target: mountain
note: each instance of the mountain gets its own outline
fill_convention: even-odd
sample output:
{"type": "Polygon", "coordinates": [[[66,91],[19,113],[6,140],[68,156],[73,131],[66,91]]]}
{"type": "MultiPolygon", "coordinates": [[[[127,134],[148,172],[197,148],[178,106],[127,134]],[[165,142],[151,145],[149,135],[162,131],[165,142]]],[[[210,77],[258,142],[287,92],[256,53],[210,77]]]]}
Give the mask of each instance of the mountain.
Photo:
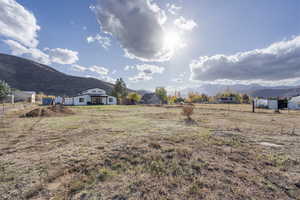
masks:
{"type": "Polygon", "coordinates": [[[145,90],[136,90],[136,92],[142,96],[146,95],[144,94],[153,93],[151,91],[145,90]]]}
{"type": "Polygon", "coordinates": [[[263,97],[267,98],[274,97],[287,97],[300,96],[300,87],[295,87],[291,88],[276,88],[264,89],[253,91],[248,94],[254,97],[263,97]]]}
{"type": "Polygon", "coordinates": [[[216,95],[218,93],[225,92],[223,91],[229,90],[234,92],[245,93],[250,93],[257,90],[263,89],[267,88],[258,84],[244,85],[240,84],[232,85],[214,84],[204,84],[200,86],[193,88],[188,88],[181,91],[182,94],[186,96],[189,92],[195,92],[207,94],[207,95],[212,96],[216,95]]]}
{"type": "Polygon", "coordinates": [[[296,96],[300,94],[300,87],[292,86],[264,86],[257,84],[244,85],[242,84],[231,85],[215,84],[204,84],[200,86],[195,88],[188,88],[181,91],[181,92],[185,97],[189,92],[193,92],[204,93],[210,96],[214,96],[218,93],[228,90],[235,92],[249,94],[250,96],[257,97],[267,97],[265,98],[274,97],[287,97],[296,96]]]}
{"type": "Polygon", "coordinates": [[[20,90],[42,92],[49,95],[65,95],[70,96],[75,95],[84,90],[92,88],[99,88],[103,89],[108,92],[112,92],[113,84],[102,81],[97,79],[91,78],[86,78],[71,76],[58,71],[50,67],[33,61],[18,57],[4,54],[0,54],[0,80],[4,80],[12,87],[20,90]]]}

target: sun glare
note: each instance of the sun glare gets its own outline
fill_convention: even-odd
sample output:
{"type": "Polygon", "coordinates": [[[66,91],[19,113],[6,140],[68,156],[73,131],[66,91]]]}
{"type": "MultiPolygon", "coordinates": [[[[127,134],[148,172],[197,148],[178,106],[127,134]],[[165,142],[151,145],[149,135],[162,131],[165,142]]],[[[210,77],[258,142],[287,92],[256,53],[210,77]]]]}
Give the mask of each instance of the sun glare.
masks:
{"type": "Polygon", "coordinates": [[[175,49],[180,47],[182,44],[182,42],[180,36],[177,32],[168,32],[165,34],[164,43],[165,48],[172,50],[176,50],[175,49]]]}

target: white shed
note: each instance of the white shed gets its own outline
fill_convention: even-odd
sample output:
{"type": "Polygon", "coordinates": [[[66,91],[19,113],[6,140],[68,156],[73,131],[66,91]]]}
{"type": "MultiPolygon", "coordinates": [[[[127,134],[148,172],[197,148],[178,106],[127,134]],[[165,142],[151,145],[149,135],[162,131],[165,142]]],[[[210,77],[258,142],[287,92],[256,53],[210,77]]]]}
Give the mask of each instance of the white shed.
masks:
{"type": "Polygon", "coordinates": [[[298,97],[293,97],[288,103],[288,109],[296,110],[300,110],[300,96],[296,96],[298,97]]]}
{"type": "Polygon", "coordinates": [[[278,108],[278,100],[268,100],[268,108],[273,110],[277,110],[278,108]]]}
{"type": "Polygon", "coordinates": [[[19,101],[25,101],[31,103],[35,103],[36,101],[36,92],[32,91],[15,91],[13,95],[14,95],[14,99],[16,102],[19,101]]]}
{"type": "Polygon", "coordinates": [[[254,104],[255,102],[255,107],[258,108],[268,108],[268,100],[266,99],[255,99],[254,104]]]}

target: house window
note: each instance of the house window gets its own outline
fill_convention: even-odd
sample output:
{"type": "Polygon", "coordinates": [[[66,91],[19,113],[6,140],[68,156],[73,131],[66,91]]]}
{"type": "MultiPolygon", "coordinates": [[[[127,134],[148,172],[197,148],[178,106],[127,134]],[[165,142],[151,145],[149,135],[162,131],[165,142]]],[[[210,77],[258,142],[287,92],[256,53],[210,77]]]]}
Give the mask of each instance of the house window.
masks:
{"type": "Polygon", "coordinates": [[[115,100],[113,98],[109,98],[109,102],[111,103],[115,100]]]}
{"type": "Polygon", "coordinates": [[[82,103],[86,102],[85,101],[85,99],[83,98],[79,98],[79,102],[82,103]]]}

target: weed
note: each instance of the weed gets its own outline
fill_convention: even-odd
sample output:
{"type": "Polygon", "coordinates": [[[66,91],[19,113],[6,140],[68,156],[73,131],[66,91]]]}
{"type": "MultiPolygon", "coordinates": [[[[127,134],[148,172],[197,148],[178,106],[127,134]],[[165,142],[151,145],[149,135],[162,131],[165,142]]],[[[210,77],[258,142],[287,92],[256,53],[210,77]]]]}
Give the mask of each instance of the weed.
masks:
{"type": "Polygon", "coordinates": [[[167,174],[166,167],[165,163],[161,160],[152,160],[154,161],[149,161],[151,162],[147,165],[146,166],[147,171],[149,171],[152,175],[157,176],[162,176],[167,174]]]}
{"type": "Polygon", "coordinates": [[[98,170],[98,174],[96,175],[96,179],[99,181],[103,182],[106,181],[111,178],[115,176],[116,174],[115,172],[107,168],[101,168],[98,170]]]}
{"type": "Polygon", "coordinates": [[[186,105],[182,107],[182,115],[186,117],[187,117],[188,122],[189,121],[192,121],[191,115],[192,116],[194,112],[194,105],[190,104],[191,105],[186,105]]]}
{"type": "Polygon", "coordinates": [[[271,162],[273,166],[278,167],[284,167],[285,165],[290,159],[288,156],[284,155],[277,154],[271,153],[267,155],[266,158],[267,160],[271,162]]]}
{"type": "Polygon", "coordinates": [[[151,143],[150,142],[149,147],[156,149],[161,149],[161,145],[157,143],[151,143]]]}

